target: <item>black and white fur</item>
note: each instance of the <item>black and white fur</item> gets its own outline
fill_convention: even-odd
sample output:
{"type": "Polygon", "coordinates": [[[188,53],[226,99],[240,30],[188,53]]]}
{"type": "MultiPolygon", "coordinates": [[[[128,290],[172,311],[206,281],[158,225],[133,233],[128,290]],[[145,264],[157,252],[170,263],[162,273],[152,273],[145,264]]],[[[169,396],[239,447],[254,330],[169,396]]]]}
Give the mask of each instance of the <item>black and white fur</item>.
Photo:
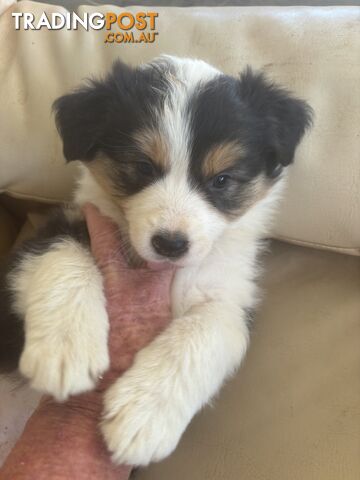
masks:
{"type": "Polygon", "coordinates": [[[152,343],[138,353],[132,366],[105,394],[102,432],[115,462],[139,465],[162,459],[172,452],[192,417],[218,391],[225,379],[235,371],[245,354],[249,340],[247,313],[256,303],[257,258],[285,180],[284,168],[293,161],[295,150],[311,120],[311,110],[307,104],[248,69],[237,78],[228,76],[202,61],[166,56],[134,69],[117,61],[106,79],[90,82],[76,91],[57,100],[55,104],[56,119],[67,161],[81,159],[82,169],[72,208],[60,211],[38,235],[14,253],[3,276],[2,293],[5,297],[0,328],[1,360],[15,359],[20,354],[19,369],[35,388],[63,400],[70,395],[92,389],[109,364],[107,344],[109,328],[101,276],[89,250],[89,240],[79,206],[90,201],[120,226],[136,256],[150,262],[169,261],[178,266],[172,288],[172,323],[152,343]]]}

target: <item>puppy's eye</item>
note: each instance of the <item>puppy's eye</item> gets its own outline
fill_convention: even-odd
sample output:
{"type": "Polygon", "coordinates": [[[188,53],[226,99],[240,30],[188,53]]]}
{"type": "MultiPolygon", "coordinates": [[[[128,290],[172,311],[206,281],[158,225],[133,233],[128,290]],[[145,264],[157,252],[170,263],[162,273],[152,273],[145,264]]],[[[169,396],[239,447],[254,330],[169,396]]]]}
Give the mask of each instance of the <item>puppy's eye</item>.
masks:
{"type": "Polygon", "coordinates": [[[212,186],[217,189],[221,189],[225,188],[228,184],[231,177],[228,175],[224,174],[220,174],[214,178],[212,182],[212,186]]]}
{"type": "Polygon", "coordinates": [[[155,172],[155,168],[153,164],[149,161],[141,161],[136,164],[138,172],[146,176],[154,176],[155,172]]]}

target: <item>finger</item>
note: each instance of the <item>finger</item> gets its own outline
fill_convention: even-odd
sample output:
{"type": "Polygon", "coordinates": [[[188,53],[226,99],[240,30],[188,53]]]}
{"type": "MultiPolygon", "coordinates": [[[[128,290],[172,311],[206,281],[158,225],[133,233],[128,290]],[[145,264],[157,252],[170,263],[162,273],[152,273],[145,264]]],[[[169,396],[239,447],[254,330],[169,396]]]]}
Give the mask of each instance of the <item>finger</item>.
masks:
{"type": "Polygon", "coordinates": [[[167,290],[169,289],[174,276],[176,270],[175,267],[167,265],[166,268],[164,268],[160,270],[155,270],[151,272],[154,278],[155,276],[157,282],[163,289],[167,290]]]}
{"type": "Polygon", "coordinates": [[[163,296],[169,293],[171,284],[176,270],[173,266],[168,265],[160,269],[155,270],[147,268],[137,272],[137,281],[141,288],[147,291],[151,297],[163,296]]]}
{"type": "Polygon", "coordinates": [[[108,218],[103,216],[95,206],[91,204],[86,204],[83,209],[90,237],[92,253],[101,266],[108,266],[113,264],[117,268],[128,268],[125,258],[122,251],[118,228],[115,223],[108,218]]]}

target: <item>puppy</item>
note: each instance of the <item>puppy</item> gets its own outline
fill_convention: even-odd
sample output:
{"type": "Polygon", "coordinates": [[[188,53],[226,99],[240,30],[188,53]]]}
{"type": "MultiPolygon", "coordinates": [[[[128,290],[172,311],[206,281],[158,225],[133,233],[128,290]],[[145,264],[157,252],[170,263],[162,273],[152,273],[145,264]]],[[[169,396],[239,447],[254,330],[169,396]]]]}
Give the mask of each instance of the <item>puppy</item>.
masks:
{"type": "Polygon", "coordinates": [[[81,172],[72,207],[59,210],[35,238],[23,245],[9,260],[2,278],[1,360],[15,363],[34,388],[65,401],[67,397],[93,388],[98,378],[108,367],[108,323],[101,275],[90,253],[86,226],[79,207],[86,202],[91,202],[116,223],[126,237],[130,257],[152,262],[172,262],[177,268],[172,287],[172,323],[152,343],[138,353],[132,367],[110,387],[105,396],[102,432],[115,462],[141,466],[162,459],[173,451],[194,414],[209,401],[240,364],[249,343],[248,313],[256,303],[257,259],[285,181],[285,168],[293,161],[296,147],[311,122],[311,109],[307,104],[248,68],[237,78],[225,75],[203,61],[165,56],[135,69],[117,61],[105,79],[90,81],[76,91],[60,98],[54,104],[57,126],[63,141],[64,155],[67,161],[81,160],[81,172]]]}

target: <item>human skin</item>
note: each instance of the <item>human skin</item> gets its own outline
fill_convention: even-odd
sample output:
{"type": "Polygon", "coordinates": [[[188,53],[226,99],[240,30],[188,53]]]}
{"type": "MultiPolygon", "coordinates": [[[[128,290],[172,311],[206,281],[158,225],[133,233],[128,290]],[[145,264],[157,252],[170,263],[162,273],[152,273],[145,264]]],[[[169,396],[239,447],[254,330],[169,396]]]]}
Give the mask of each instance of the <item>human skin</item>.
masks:
{"type": "Polygon", "coordinates": [[[170,288],[173,272],[171,268],[150,269],[146,266],[134,269],[128,266],[121,251],[121,244],[116,226],[102,216],[93,205],[85,205],[84,211],[91,240],[91,250],[103,275],[108,314],[110,322],[109,347],[111,367],[100,381],[94,391],[73,397],[64,403],[56,403],[51,397],[44,397],[36,410],[29,420],[21,437],[8,457],[0,473],[1,480],[71,480],[75,479],[80,480],[127,480],[131,471],[131,466],[115,466],[111,461],[98,427],[101,416],[103,394],[107,387],[127,369],[131,366],[136,352],[149,343],[170,321],[170,288]]]}

